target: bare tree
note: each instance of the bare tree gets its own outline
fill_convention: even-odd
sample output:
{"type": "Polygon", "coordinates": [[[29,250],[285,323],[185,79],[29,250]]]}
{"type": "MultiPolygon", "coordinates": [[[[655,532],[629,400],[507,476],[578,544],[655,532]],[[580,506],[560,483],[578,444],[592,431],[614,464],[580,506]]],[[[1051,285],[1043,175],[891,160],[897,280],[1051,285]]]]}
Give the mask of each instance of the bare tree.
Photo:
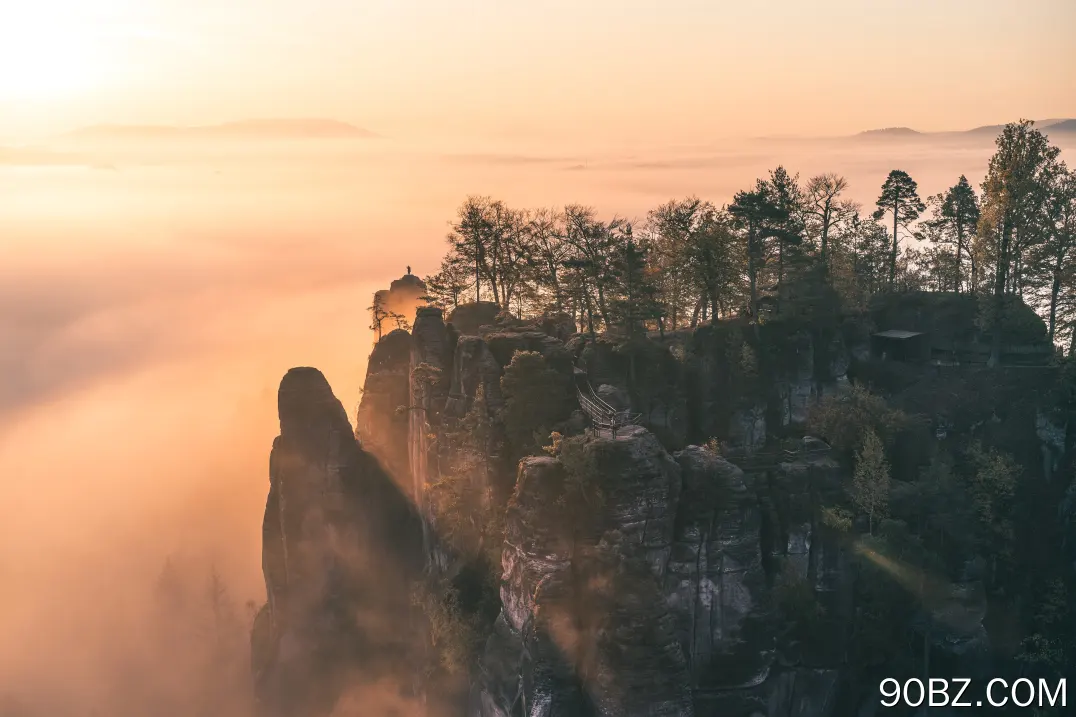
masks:
{"type": "Polygon", "coordinates": [[[809,229],[818,236],[821,262],[824,266],[828,266],[828,254],[830,234],[834,226],[847,211],[847,205],[840,202],[839,198],[848,185],[846,178],[834,173],[828,173],[809,178],[805,188],[805,209],[810,220],[809,229]]]}

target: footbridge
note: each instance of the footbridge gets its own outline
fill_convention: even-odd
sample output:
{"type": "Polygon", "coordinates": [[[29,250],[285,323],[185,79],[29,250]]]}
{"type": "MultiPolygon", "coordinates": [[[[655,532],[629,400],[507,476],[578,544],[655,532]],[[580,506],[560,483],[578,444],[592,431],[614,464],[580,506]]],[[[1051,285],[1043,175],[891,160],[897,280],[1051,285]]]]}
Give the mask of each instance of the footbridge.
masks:
{"type": "Polygon", "coordinates": [[[597,395],[590,382],[586,370],[575,366],[574,373],[574,379],[578,402],[581,408],[590,420],[595,431],[616,438],[618,429],[638,424],[642,414],[634,414],[627,410],[617,410],[597,395]]]}

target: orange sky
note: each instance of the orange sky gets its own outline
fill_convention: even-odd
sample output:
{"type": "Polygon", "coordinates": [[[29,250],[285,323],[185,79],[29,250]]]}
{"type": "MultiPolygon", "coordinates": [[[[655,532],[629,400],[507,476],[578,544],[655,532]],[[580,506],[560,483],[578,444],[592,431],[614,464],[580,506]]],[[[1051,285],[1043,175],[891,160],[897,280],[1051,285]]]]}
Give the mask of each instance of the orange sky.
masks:
{"type": "Polygon", "coordinates": [[[323,116],[346,120],[395,137],[547,138],[699,141],[716,137],[767,134],[841,134],[878,126],[909,125],[922,129],[957,129],[1026,117],[1076,116],[1076,45],[1071,41],[1076,5],[1072,0],[849,0],[725,2],[714,0],[539,0],[523,3],[482,0],[38,0],[33,3],[6,3],[0,23],[0,139],[21,140],[98,122],[204,123],[256,116],[323,116]]]}

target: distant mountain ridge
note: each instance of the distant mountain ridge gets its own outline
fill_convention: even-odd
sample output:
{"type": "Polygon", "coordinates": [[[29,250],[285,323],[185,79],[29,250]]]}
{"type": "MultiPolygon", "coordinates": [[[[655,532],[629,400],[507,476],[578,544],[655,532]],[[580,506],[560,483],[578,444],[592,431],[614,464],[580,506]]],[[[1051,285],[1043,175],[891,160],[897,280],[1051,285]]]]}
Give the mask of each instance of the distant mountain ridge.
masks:
{"type": "Polygon", "coordinates": [[[150,140],[211,138],[228,139],[328,139],[351,138],[375,138],[379,136],[368,130],[340,121],[328,119],[250,119],[217,124],[189,126],[101,124],[77,129],[64,135],[68,138],[106,140],[150,140]]]}
{"type": "MultiPolygon", "coordinates": [[[[975,136],[984,135],[995,136],[1001,132],[1005,125],[998,124],[981,126],[966,130],[923,132],[907,127],[897,127],[866,130],[851,136],[858,138],[909,138],[951,136],[975,136]]],[[[1076,119],[1068,118],[1056,118],[1035,121],[1035,128],[1042,130],[1045,134],[1072,133],[1076,134],[1076,119]]]]}

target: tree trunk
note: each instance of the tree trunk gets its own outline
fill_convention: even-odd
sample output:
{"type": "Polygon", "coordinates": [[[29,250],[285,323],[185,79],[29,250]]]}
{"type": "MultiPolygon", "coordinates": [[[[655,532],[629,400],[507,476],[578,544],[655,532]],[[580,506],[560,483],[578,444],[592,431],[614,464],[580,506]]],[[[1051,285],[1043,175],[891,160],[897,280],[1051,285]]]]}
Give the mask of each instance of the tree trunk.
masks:
{"type": "Polygon", "coordinates": [[[782,239],[778,239],[778,276],[777,285],[780,289],[783,281],[783,251],[785,243],[782,239]]]}
{"type": "Polygon", "coordinates": [[[563,312],[561,290],[557,273],[556,264],[551,258],[548,262],[548,267],[550,272],[551,282],[554,291],[556,311],[563,312]]]}
{"type": "Polygon", "coordinates": [[[827,263],[828,236],[831,217],[831,201],[827,200],[824,206],[822,218],[822,223],[820,256],[823,267],[826,267],[827,263]]]}
{"type": "Polygon", "coordinates": [[[1056,328],[1056,318],[1058,301],[1061,284],[1061,260],[1059,257],[1054,268],[1049,311],[1049,338],[1051,345],[1053,345],[1056,328]]]}
{"type": "Polygon", "coordinates": [[[750,227],[748,241],[748,266],[750,290],[750,312],[753,320],[757,322],[757,307],[758,303],[757,288],[757,276],[756,255],[758,239],[754,236],[755,230],[750,227]]]}
{"type": "Polygon", "coordinates": [[[895,201],[892,209],[894,216],[894,225],[891,254],[890,256],[889,279],[889,287],[892,292],[895,288],[895,268],[898,250],[898,229],[899,203],[895,201]]]}
{"type": "Polygon", "coordinates": [[[987,366],[995,367],[1000,363],[1001,343],[1001,329],[1005,290],[1008,278],[1009,249],[1012,231],[1009,221],[1006,217],[1003,221],[1001,236],[999,242],[994,288],[991,351],[987,366]]]}
{"type": "Polygon", "coordinates": [[[969,255],[971,259],[971,275],[969,285],[969,293],[977,293],[978,285],[978,268],[975,255],[969,247],[969,255]]]}
{"type": "Polygon", "coordinates": [[[597,290],[598,307],[601,318],[606,330],[608,330],[610,326],[604,293],[604,288],[602,282],[596,279],[595,283],[597,290]]]}
{"type": "Polygon", "coordinates": [[[960,293],[961,289],[961,278],[962,252],[964,240],[963,229],[963,223],[958,220],[957,223],[957,241],[956,264],[956,293],[960,293]]]}

